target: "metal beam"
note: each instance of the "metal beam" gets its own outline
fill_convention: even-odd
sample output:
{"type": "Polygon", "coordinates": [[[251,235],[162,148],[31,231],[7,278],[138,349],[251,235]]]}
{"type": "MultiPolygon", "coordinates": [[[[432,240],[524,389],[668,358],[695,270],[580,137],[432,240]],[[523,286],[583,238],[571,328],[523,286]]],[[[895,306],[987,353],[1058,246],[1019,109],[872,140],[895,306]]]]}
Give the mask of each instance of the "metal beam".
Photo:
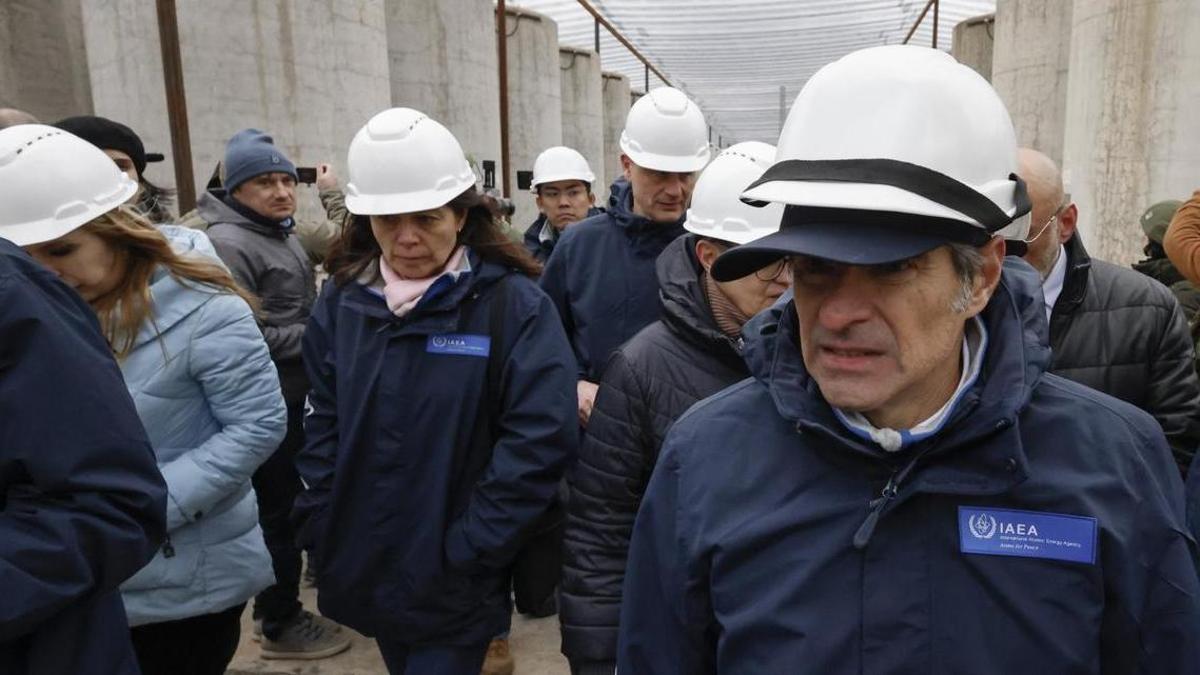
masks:
{"type": "Polygon", "coordinates": [[[604,17],[586,0],[577,0],[581,6],[591,14],[598,23],[606,28],[613,36],[642,62],[648,71],[652,71],[665,83],[669,86],[673,86],[668,78],[660,71],[604,17]]]}
{"type": "Polygon", "coordinates": [[[935,0],[928,0],[928,1],[921,13],[901,44],[907,44],[915,33],[930,9],[934,4],[935,0]]]}
{"type": "Polygon", "coordinates": [[[190,137],[183,77],[175,0],[157,0],[156,5],[160,46],[172,148],[179,211],[180,216],[194,209],[196,200],[190,145],[190,137]]]}
{"type": "Polygon", "coordinates": [[[512,197],[511,182],[510,152],[508,88],[507,37],[506,0],[497,0],[496,13],[496,21],[498,56],[499,82],[499,101],[501,148],[502,181],[503,195],[507,197],[512,197]]]}
{"type": "Polygon", "coordinates": [[[933,17],[932,40],[932,47],[937,50],[938,47],[938,38],[939,18],[940,0],[933,0],[933,17]]]}

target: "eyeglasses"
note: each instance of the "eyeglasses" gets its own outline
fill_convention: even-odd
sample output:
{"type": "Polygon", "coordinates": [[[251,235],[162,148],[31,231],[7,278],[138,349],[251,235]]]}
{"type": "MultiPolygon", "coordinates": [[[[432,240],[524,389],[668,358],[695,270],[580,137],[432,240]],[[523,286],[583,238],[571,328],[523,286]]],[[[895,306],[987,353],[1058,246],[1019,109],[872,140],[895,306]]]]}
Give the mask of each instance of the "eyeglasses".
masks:
{"type": "Polygon", "coordinates": [[[755,276],[758,280],[765,282],[775,281],[782,275],[790,270],[789,260],[786,258],[782,258],[776,262],[753,272],[755,276]]]}

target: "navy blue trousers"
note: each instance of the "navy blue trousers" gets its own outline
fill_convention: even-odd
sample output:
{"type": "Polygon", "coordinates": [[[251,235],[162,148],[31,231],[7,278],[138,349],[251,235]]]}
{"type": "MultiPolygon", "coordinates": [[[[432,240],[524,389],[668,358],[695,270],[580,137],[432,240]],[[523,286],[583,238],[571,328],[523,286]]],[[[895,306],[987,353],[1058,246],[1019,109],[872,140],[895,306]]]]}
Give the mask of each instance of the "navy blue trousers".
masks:
{"type": "Polygon", "coordinates": [[[390,675],[479,675],[490,641],[470,646],[413,646],[377,639],[378,646],[390,675]]]}

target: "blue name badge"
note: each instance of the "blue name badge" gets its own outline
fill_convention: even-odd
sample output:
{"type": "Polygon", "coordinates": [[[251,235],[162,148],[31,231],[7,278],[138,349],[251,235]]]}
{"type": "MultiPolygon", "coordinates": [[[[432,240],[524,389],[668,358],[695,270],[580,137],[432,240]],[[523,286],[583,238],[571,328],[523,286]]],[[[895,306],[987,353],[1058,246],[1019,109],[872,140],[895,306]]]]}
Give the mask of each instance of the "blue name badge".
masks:
{"type": "Polygon", "coordinates": [[[958,520],[961,553],[1039,558],[1091,564],[1095,563],[1098,524],[1096,518],[1040,512],[958,506],[958,520]]]}
{"type": "Polygon", "coordinates": [[[428,336],[426,352],[435,354],[473,356],[487,358],[490,353],[490,337],[482,335],[462,334],[441,334],[428,336]]]}

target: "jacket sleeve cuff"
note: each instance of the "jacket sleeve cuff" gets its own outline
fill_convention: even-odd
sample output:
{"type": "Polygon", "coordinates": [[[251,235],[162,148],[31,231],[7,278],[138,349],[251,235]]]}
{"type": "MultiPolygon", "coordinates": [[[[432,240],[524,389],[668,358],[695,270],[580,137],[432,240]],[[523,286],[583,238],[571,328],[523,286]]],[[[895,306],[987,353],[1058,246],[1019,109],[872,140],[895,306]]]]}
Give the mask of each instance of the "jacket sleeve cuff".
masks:
{"type": "Polygon", "coordinates": [[[616,668],[616,662],[585,662],[571,661],[571,667],[572,675],[614,675],[616,668]]]}

